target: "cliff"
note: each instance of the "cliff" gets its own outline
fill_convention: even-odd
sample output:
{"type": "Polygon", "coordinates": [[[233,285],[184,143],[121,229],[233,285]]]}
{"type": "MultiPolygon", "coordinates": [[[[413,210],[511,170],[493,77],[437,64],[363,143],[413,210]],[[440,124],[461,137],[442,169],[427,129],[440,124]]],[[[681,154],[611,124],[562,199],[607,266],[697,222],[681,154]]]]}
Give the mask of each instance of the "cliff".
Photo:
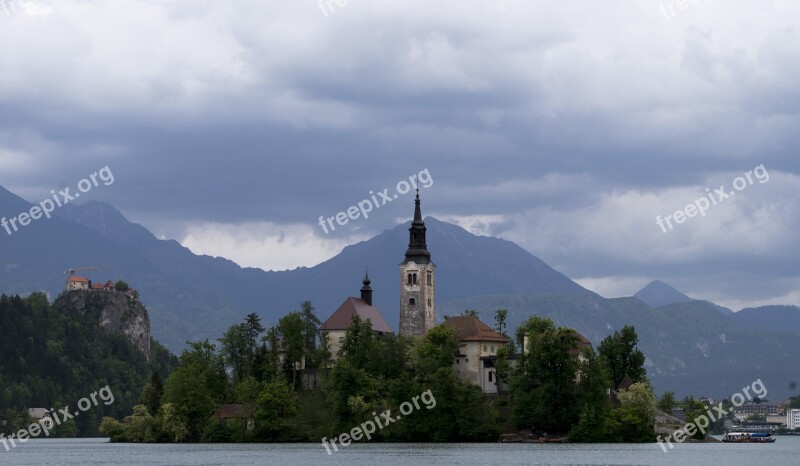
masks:
{"type": "Polygon", "coordinates": [[[87,317],[98,323],[100,327],[109,333],[118,333],[124,335],[138,351],[142,353],[149,362],[150,356],[150,322],[147,310],[142,303],[131,294],[118,291],[69,291],[59,296],[53,305],[55,310],[79,317],[87,317]]]}

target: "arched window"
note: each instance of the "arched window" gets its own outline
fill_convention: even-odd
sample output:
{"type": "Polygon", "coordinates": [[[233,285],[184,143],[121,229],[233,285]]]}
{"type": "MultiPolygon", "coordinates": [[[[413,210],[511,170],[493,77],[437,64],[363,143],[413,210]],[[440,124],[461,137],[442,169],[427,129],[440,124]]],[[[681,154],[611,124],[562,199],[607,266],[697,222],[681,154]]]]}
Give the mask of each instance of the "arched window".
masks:
{"type": "Polygon", "coordinates": [[[409,305],[414,306],[416,303],[415,298],[410,298],[409,301],[409,305]]]}

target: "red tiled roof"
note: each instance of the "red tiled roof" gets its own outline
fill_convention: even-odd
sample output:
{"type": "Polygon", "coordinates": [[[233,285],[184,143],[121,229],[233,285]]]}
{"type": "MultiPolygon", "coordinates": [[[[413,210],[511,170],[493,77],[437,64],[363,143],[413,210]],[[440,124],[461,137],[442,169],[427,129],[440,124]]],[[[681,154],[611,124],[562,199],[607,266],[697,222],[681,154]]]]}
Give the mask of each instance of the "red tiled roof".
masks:
{"type": "Polygon", "coordinates": [[[83,277],[73,275],[69,277],[68,282],[69,283],[89,283],[89,280],[83,277]]]}
{"type": "Polygon", "coordinates": [[[467,316],[457,316],[446,319],[442,325],[446,327],[451,328],[455,331],[455,337],[457,341],[487,341],[508,342],[510,340],[481,321],[477,317],[467,316]]]}
{"type": "Polygon", "coordinates": [[[378,309],[374,306],[368,304],[359,298],[352,297],[348,297],[330,317],[325,322],[321,328],[328,331],[335,330],[345,330],[349,328],[352,323],[352,317],[357,314],[362,321],[370,320],[372,324],[373,330],[378,332],[391,333],[392,331],[378,309]]]}

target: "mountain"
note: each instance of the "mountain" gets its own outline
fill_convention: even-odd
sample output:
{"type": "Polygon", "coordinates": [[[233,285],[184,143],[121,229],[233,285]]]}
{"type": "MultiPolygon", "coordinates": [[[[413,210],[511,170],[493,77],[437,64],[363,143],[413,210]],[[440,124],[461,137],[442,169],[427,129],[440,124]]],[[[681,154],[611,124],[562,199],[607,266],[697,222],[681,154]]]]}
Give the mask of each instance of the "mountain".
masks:
{"type": "MultiPolygon", "coordinates": [[[[369,240],[346,247],[340,254],[314,267],[279,272],[240,267],[227,259],[196,255],[173,240],[159,240],[142,226],[130,222],[112,206],[98,202],[63,206],[52,219],[39,219],[9,236],[0,230],[0,293],[25,295],[41,289],[55,296],[63,290],[66,269],[92,265],[110,265],[86,275],[96,281],[124,279],[137,290],[150,315],[153,336],[178,352],[187,340],[215,339],[249,312],[257,312],[268,327],[287,312],[298,309],[302,300],[311,300],[320,318],[325,319],[349,296],[358,296],[365,269],[369,268],[375,303],[391,326],[397,329],[399,309],[399,266],[408,245],[408,223],[385,231],[369,240]]],[[[647,357],[648,371],[658,391],[673,390],[680,396],[688,394],[730,395],[759,377],[767,384],[771,397],[786,396],[799,371],[795,335],[768,330],[792,325],[790,320],[767,324],[771,319],[790,318],[794,313],[748,311],[739,318],[722,314],[726,311],[710,302],[692,300],[668,285],[655,283],[630,298],[606,299],[583,288],[515,244],[501,239],[472,235],[460,227],[428,217],[428,245],[437,268],[437,299],[440,320],[446,313],[459,314],[466,309],[480,310],[483,320],[492,325],[494,311],[499,308],[509,309],[508,328],[512,330],[529,316],[537,314],[553,317],[559,324],[575,327],[595,344],[623,325],[634,325],[639,333],[641,346],[647,357]],[[744,318],[758,312],[755,323],[744,318]]],[[[31,205],[6,190],[0,190],[0,216],[14,217],[31,205]]]]}
{"type": "Polygon", "coordinates": [[[660,280],[656,280],[651,282],[634,295],[634,297],[655,308],[670,304],[677,303],[688,302],[693,299],[660,280]]]}
{"type": "MultiPolygon", "coordinates": [[[[659,280],[656,280],[651,282],[634,295],[634,297],[654,308],[658,308],[672,304],[683,303],[697,301],[684,294],[671,286],[659,280]]],[[[717,305],[708,301],[701,301],[712,305],[720,312],[725,315],[734,315],[733,311],[725,307],[717,305]]]]}
{"type": "MultiPolygon", "coordinates": [[[[298,309],[304,299],[312,302],[320,318],[325,319],[349,296],[358,296],[365,270],[369,268],[375,303],[391,326],[397,328],[399,316],[399,267],[408,244],[408,223],[385,231],[370,240],[346,247],[340,254],[314,267],[279,272],[240,267],[227,259],[196,255],[173,240],[160,240],[142,226],[130,222],[112,206],[98,201],[81,204],[68,204],[58,210],[52,219],[40,219],[10,235],[0,234],[0,282],[2,292],[24,294],[40,290],[56,295],[64,289],[65,270],[82,266],[109,265],[106,269],[85,273],[87,277],[96,281],[124,279],[137,290],[150,311],[154,337],[174,351],[179,351],[187,340],[215,339],[250,311],[260,313],[265,325],[272,325],[287,312],[298,309]]],[[[428,217],[426,221],[428,245],[437,268],[437,303],[483,294],[590,293],[514,243],[496,238],[476,236],[457,226],[428,217]]],[[[30,208],[30,204],[3,189],[0,193],[0,215],[11,218],[30,208]]],[[[413,206],[409,204],[409,219],[413,213],[413,206]]]]}
{"type": "Polygon", "coordinates": [[[800,335],[800,308],[796,306],[765,306],[756,308],[746,308],[734,314],[733,319],[736,323],[742,327],[752,329],[791,333],[795,335],[800,335]]]}
{"type": "Polygon", "coordinates": [[[797,394],[795,388],[800,380],[800,360],[797,356],[796,335],[744,328],[740,326],[730,317],[722,314],[713,303],[695,300],[654,308],[635,298],[608,299],[589,294],[575,295],[542,294],[535,296],[485,296],[449,302],[440,310],[444,313],[458,314],[464,309],[476,309],[484,322],[493,323],[494,312],[498,309],[508,309],[507,328],[512,329],[534,314],[552,318],[558,325],[574,328],[590,340],[596,349],[603,338],[626,325],[634,325],[639,337],[639,346],[646,356],[646,365],[648,376],[658,392],[674,391],[679,398],[688,395],[710,395],[720,399],[740,391],[745,386],[760,378],[769,389],[769,399],[780,399],[797,394]]]}

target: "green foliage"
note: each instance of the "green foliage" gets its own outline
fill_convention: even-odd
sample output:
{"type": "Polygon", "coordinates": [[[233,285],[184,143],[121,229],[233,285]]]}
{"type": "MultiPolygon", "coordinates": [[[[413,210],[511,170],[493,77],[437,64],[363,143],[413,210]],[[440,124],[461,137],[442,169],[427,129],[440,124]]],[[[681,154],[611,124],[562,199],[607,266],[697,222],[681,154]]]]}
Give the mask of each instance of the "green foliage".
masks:
{"type": "Polygon", "coordinates": [[[143,388],[139,399],[139,403],[147,408],[149,413],[154,416],[157,414],[164,392],[164,386],[161,377],[158,372],[154,372],[148,382],[143,388]]]}
{"type": "Polygon", "coordinates": [[[507,328],[507,324],[508,310],[504,309],[498,309],[495,314],[495,330],[502,335],[507,336],[506,332],[507,328]]]}
{"type": "Polygon", "coordinates": [[[199,440],[205,430],[208,419],[217,405],[226,401],[229,389],[227,375],[224,368],[222,356],[216,354],[215,347],[207,341],[201,342],[190,342],[190,349],[185,351],[179,358],[180,365],[171,375],[167,381],[163,398],[164,402],[173,404],[176,408],[180,417],[185,420],[189,440],[199,440]]]}
{"type": "Polygon", "coordinates": [[[125,281],[121,280],[120,280],[115,283],[115,290],[123,292],[129,291],[130,287],[129,286],[125,281]]]}
{"type": "Polygon", "coordinates": [[[74,408],[77,401],[108,385],[114,395],[114,403],[107,405],[101,403],[75,419],[63,423],[51,432],[51,437],[99,436],[101,420],[104,416],[121,418],[132,412],[140,397],[140,390],[153,372],[166,377],[178,361],[160,345],[151,339],[150,361],[137,350],[124,335],[109,333],[99,326],[104,303],[101,299],[88,298],[84,309],[71,309],[63,295],[51,306],[43,293],[33,293],[27,298],[0,296],[0,352],[3,356],[0,373],[0,413],[7,424],[0,427],[0,433],[11,433],[14,428],[20,428],[29,408],[61,408],[68,405],[74,408]]]}
{"type": "MultiPolygon", "coordinates": [[[[334,365],[328,363],[326,338],[309,302],[304,302],[301,311],[288,313],[272,328],[264,330],[255,314],[247,316],[244,322],[231,327],[220,339],[219,349],[208,342],[195,342],[179,357],[179,366],[169,377],[159,398],[156,379],[151,378],[142,393],[142,405],[122,422],[104,418],[102,431],[114,441],[221,442],[275,442],[318,441],[350,430],[388,410],[397,417],[401,405],[414,401],[417,407],[398,421],[372,433],[373,440],[415,442],[495,441],[512,423],[555,435],[569,432],[576,441],[641,441],[652,436],[655,400],[647,384],[635,384],[614,406],[607,392],[611,382],[605,360],[588,348],[580,348],[575,330],[557,327],[551,320],[533,316],[515,333],[520,352],[511,344],[499,349],[496,367],[501,379],[510,381],[511,394],[488,398],[479,388],[460,379],[453,369],[459,346],[452,329],[438,325],[422,337],[407,337],[374,333],[371,323],[355,316],[343,339],[340,354],[334,365]],[[300,382],[310,375],[318,377],[318,383],[313,389],[300,382]]],[[[505,313],[498,311],[497,328],[504,328],[505,313]]]]}
{"type": "Polygon", "coordinates": [[[292,440],[296,434],[292,432],[295,422],[293,418],[298,410],[298,397],[283,380],[273,380],[265,385],[259,395],[256,404],[255,419],[261,437],[273,440],[292,440]]]}
{"type": "Polygon", "coordinates": [[[654,426],[656,411],[656,398],[648,384],[641,382],[637,382],[628,389],[619,393],[620,407],[615,410],[615,417],[619,424],[618,431],[621,435],[621,441],[628,443],[654,442],[655,438],[654,426]]]}
{"type": "Polygon", "coordinates": [[[658,402],[657,406],[659,410],[666,413],[671,415],[673,410],[675,406],[675,401],[674,392],[669,391],[664,393],[658,402]]]}
{"type": "Polygon", "coordinates": [[[517,426],[521,428],[529,427],[537,431],[567,433],[578,419],[580,412],[576,393],[575,378],[578,371],[578,363],[569,353],[578,347],[578,340],[574,330],[566,328],[556,328],[552,321],[533,316],[517,330],[517,340],[525,349],[519,357],[517,366],[511,379],[514,418],[517,426]]]}
{"type": "Polygon", "coordinates": [[[236,381],[242,381],[250,371],[250,361],[251,361],[255,342],[251,340],[251,330],[246,323],[231,326],[218,341],[222,344],[221,352],[224,361],[228,366],[232,368],[236,381]]]}
{"type": "Polygon", "coordinates": [[[624,326],[621,331],[616,331],[603,340],[598,348],[599,353],[607,367],[614,387],[618,387],[627,374],[634,383],[647,381],[645,367],[644,369],[645,355],[637,348],[638,337],[634,328],[630,326],[624,326]]]}

